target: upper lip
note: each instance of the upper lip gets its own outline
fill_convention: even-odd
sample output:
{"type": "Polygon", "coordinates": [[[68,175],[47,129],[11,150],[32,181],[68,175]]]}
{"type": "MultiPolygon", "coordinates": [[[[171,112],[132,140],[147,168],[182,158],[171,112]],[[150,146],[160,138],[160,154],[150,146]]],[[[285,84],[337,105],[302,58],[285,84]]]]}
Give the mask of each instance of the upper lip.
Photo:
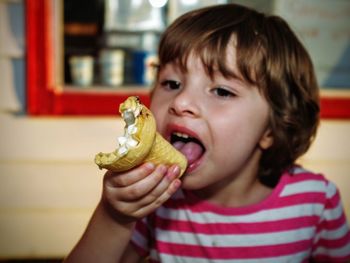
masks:
{"type": "Polygon", "coordinates": [[[188,165],[187,172],[191,172],[195,170],[202,162],[203,156],[205,155],[206,151],[206,147],[201,138],[199,134],[187,126],[180,125],[178,124],[171,123],[166,126],[165,134],[166,138],[170,143],[174,143],[174,145],[174,147],[181,151],[181,149],[177,148],[178,146],[182,147],[179,145],[175,145],[176,141],[180,141],[184,143],[191,142],[192,142],[196,143],[202,147],[202,153],[199,159],[195,160],[191,159],[191,163],[188,163],[188,165]]]}
{"type": "Polygon", "coordinates": [[[174,124],[168,124],[166,128],[166,131],[165,135],[167,140],[170,141],[171,135],[175,133],[180,133],[178,134],[186,135],[197,140],[202,143],[203,143],[199,135],[194,131],[193,130],[182,125],[174,124]]]}

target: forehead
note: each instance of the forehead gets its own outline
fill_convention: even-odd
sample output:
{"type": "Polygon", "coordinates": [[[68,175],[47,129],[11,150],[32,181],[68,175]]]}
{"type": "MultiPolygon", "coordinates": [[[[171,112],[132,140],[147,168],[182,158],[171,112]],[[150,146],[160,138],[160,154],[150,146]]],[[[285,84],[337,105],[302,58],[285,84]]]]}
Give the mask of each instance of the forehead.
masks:
{"type": "Polygon", "coordinates": [[[166,65],[171,64],[183,73],[187,73],[189,70],[202,69],[204,68],[206,74],[212,78],[216,75],[221,75],[227,78],[243,78],[237,66],[237,39],[235,35],[233,35],[225,46],[225,47],[219,49],[217,45],[214,49],[213,46],[203,46],[202,48],[198,48],[196,45],[187,47],[186,51],[180,52],[176,54],[173,58],[169,59],[169,57],[165,60],[160,57],[160,69],[163,69],[166,65]]]}

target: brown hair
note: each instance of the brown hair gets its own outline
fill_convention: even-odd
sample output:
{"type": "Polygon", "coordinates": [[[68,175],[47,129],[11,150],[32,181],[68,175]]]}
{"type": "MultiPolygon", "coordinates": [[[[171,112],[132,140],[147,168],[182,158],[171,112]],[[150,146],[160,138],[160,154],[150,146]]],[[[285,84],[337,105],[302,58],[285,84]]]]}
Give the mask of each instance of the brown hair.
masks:
{"type": "Polygon", "coordinates": [[[204,8],[187,13],[181,16],[172,23],[164,33],[161,39],[159,49],[159,62],[161,67],[171,62],[177,62],[182,70],[186,71],[186,62],[189,55],[194,54],[200,58],[208,74],[212,77],[215,69],[219,70],[225,77],[236,76],[226,65],[227,57],[227,47],[235,44],[238,68],[244,80],[258,87],[271,106],[269,122],[273,138],[273,145],[263,153],[260,163],[259,177],[266,185],[275,185],[284,170],[292,167],[297,158],[306,152],[315,136],[319,120],[319,100],[318,87],[311,59],[301,43],[285,21],[281,17],[265,15],[249,8],[234,4],[229,4],[204,8]],[[237,42],[233,44],[232,36],[236,36],[237,42]]]}

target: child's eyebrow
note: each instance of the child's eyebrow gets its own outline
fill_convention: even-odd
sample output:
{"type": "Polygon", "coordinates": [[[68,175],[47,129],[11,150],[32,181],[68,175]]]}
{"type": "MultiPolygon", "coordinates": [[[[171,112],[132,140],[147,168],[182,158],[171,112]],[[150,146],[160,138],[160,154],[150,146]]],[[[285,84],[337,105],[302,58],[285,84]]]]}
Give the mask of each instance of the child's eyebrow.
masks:
{"type": "Polygon", "coordinates": [[[243,74],[241,74],[235,70],[230,69],[230,71],[228,71],[224,72],[215,67],[212,72],[213,78],[213,79],[218,78],[224,78],[228,80],[236,80],[242,82],[246,82],[246,81],[242,75],[243,74]]]}

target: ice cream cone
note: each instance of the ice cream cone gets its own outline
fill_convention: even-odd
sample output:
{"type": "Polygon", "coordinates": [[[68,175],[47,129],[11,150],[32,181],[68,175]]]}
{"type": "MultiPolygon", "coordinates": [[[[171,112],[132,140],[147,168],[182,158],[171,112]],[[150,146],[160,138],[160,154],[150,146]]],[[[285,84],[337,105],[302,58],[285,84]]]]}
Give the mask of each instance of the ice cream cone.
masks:
{"type": "Polygon", "coordinates": [[[187,166],[187,160],[185,156],[177,150],[156,131],[156,125],[154,117],[150,110],[139,102],[138,98],[134,97],[129,97],[120,107],[123,118],[126,123],[124,136],[119,137],[120,145],[114,152],[108,153],[100,153],[95,156],[95,162],[101,170],[103,168],[116,172],[120,172],[125,171],[146,162],[151,162],[156,165],[160,164],[164,164],[168,166],[175,164],[179,165],[181,171],[180,176],[183,174],[187,166]]]}
{"type": "Polygon", "coordinates": [[[178,164],[181,170],[180,174],[182,175],[186,169],[187,165],[187,160],[185,156],[177,150],[157,132],[156,134],[154,143],[152,148],[150,152],[147,156],[145,160],[145,162],[151,162],[155,164],[164,164],[169,166],[173,164],[178,164]]]}

